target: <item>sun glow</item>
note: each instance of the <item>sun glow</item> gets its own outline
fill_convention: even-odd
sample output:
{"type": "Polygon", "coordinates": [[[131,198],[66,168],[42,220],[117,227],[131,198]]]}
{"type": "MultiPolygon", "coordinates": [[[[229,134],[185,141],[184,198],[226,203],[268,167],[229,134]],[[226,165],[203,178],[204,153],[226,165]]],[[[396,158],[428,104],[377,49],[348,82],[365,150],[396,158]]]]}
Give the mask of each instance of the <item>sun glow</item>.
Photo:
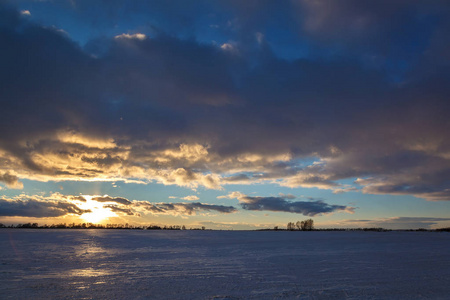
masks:
{"type": "Polygon", "coordinates": [[[87,196],[85,195],[83,196],[86,200],[86,202],[80,202],[79,205],[80,208],[85,209],[91,210],[91,212],[89,213],[85,213],[80,217],[83,219],[87,222],[97,224],[95,223],[100,223],[104,221],[110,217],[117,217],[117,214],[113,213],[110,208],[106,208],[103,206],[107,203],[102,203],[95,201],[91,200],[93,196],[87,196]]]}

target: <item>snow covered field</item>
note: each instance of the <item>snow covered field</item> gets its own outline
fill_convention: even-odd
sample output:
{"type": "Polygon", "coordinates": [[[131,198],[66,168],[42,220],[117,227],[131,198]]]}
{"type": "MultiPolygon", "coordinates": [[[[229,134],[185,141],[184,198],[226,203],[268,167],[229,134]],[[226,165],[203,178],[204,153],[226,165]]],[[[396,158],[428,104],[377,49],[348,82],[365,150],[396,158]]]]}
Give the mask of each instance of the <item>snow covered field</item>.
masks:
{"type": "Polygon", "coordinates": [[[204,231],[142,231],[120,230],[52,230],[2,229],[0,233],[0,299],[255,299],[450,299],[450,234],[427,232],[272,232],[204,231]]]}

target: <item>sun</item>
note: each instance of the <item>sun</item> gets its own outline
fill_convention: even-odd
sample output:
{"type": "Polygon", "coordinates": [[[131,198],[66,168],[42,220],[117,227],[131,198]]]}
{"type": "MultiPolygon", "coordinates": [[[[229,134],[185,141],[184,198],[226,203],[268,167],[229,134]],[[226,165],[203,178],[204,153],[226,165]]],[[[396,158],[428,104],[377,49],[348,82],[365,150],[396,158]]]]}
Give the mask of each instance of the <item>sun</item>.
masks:
{"type": "Polygon", "coordinates": [[[110,217],[116,217],[117,215],[108,208],[103,207],[104,203],[100,203],[96,201],[90,200],[93,198],[90,196],[83,196],[86,200],[86,202],[80,202],[79,207],[86,210],[90,210],[92,212],[81,214],[81,218],[85,220],[86,222],[95,224],[100,223],[104,221],[110,217]]]}

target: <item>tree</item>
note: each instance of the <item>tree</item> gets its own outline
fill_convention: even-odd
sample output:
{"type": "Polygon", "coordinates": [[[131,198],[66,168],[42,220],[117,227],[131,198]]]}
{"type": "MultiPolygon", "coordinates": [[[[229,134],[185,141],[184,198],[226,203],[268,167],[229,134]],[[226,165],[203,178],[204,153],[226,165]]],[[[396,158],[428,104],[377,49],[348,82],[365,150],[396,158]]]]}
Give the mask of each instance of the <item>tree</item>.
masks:
{"type": "Polygon", "coordinates": [[[287,230],[295,230],[295,224],[293,222],[289,222],[287,225],[287,230]]]}
{"type": "Polygon", "coordinates": [[[306,231],[310,231],[314,229],[314,221],[312,219],[308,219],[308,220],[301,221],[300,225],[301,229],[301,230],[306,231]]]}

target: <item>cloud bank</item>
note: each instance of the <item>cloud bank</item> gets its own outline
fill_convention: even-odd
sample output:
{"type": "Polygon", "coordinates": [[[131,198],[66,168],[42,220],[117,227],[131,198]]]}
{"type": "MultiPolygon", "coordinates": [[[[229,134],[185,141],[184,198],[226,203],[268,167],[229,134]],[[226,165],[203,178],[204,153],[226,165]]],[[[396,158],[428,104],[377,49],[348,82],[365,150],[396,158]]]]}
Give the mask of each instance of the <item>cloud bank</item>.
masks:
{"type": "Polygon", "coordinates": [[[306,216],[313,216],[333,213],[340,211],[350,213],[354,213],[356,207],[352,207],[341,205],[331,205],[326,203],[320,199],[312,199],[309,201],[292,201],[296,197],[292,195],[284,195],[282,194],[278,197],[254,197],[245,195],[239,192],[233,192],[226,196],[220,196],[220,198],[238,198],[240,205],[244,210],[259,211],[265,211],[284,212],[302,214],[306,216]]]}
{"type": "Polygon", "coordinates": [[[55,193],[50,196],[46,197],[34,195],[34,196],[21,195],[13,198],[5,198],[0,199],[0,216],[14,216],[44,218],[68,216],[81,216],[86,213],[94,213],[98,211],[107,210],[113,212],[118,216],[133,216],[140,217],[146,214],[153,214],[183,216],[195,215],[202,213],[234,213],[238,210],[232,206],[216,205],[197,202],[187,203],[154,203],[142,200],[130,200],[121,197],[101,196],[81,196],[63,195],[59,193],[55,193]],[[93,209],[82,209],[87,205],[93,209]]]}
{"type": "Polygon", "coordinates": [[[0,216],[5,217],[5,216],[12,217],[18,216],[27,217],[46,218],[55,217],[59,217],[67,215],[80,215],[91,212],[90,210],[81,209],[76,205],[67,201],[65,201],[59,198],[50,197],[48,200],[40,197],[29,197],[25,196],[20,199],[0,199],[0,216]]]}
{"type": "Polygon", "coordinates": [[[159,214],[182,215],[194,215],[199,212],[204,211],[209,212],[230,213],[234,213],[238,210],[232,206],[215,205],[211,204],[206,204],[198,202],[191,203],[158,203],[154,204],[148,203],[141,203],[137,206],[145,211],[154,214],[159,214]]]}
{"type": "Polygon", "coordinates": [[[439,228],[440,222],[450,221],[450,218],[423,217],[393,217],[391,218],[382,218],[370,220],[357,220],[359,219],[351,220],[346,220],[342,223],[345,225],[355,227],[353,226],[364,227],[378,227],[392,229],[414,229],[423,228],[427,229],[434,228],[439,228]]]}
{"type": "MultiPolygon", "coordinates": [[[[13,2],[0,4],[0,44],[9,46],[0,48],[0,78],[4,84],[0,90],[0,180],[10,188],[22,188],[19,179],[47,180],[88,180],[154,182],[191,188],[222,189],[226,184],[276,183],[283,186],[328,189],[338,193],[353,191],[374,194],[411,195],[429,200],[450,201],[450,122],[448,117],[450,86],[449,56],[450,10],[447,2],[375,2],[345,1],[341,4],[305,0],[274,4],[257,0],[252,10],[237,2],[193,3],[186,6],[186,24],[174,19],[175,4],[163,6],[151,2],[126,9],[132,15],[138,10],[148,15],[149,28],[93,37],[80,44],[71,34],[70,28],[59,29],[33,21],[34,14],[21,13],[13,2]],[[219,43],[205,42],[198,24],[203,24],[225,41],[219,43]],[[346,179],[356,180],[352,185],[340,183],[346,179]],[[282,47],[282,40],[292,40],[292,44],[282,47]],[[282,15],[284,23],[274,18],[282,15]],[[221,13],[225,7],[230,16],[221,13]]],[[[348,209],[320,203],[289,202],[262,197],[248,200],[245,209],[270,209],[312,214],[348,209]]],[[[120,1],[112,3],[77,1],[76,22],[87,24],[95,11],[115,11],[123,6],[120,1]]],[[[98,14],[97,28],[101,31],[117,21],[113,14],[98,14]]],[[[71,11],[73,6],[61,4],[61,10],[71,11]]],[[[198,209],[179,206],[187,212],[198,209]]]]}

